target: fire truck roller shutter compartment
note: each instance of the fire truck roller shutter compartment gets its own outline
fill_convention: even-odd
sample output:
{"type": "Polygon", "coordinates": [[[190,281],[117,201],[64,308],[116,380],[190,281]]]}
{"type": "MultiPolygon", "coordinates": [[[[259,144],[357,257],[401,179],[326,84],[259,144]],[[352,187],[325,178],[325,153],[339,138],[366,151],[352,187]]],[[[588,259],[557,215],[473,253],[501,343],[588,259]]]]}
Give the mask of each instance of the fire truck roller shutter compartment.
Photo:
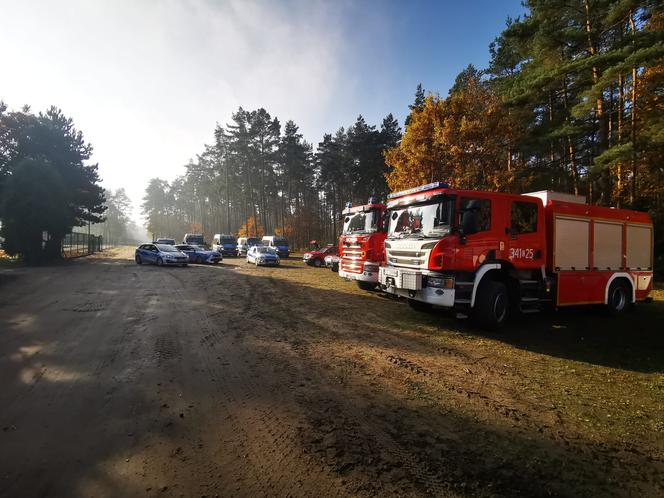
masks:
{"type": "Polygon", "coordinates": [[[594,268],[600,271],[608,271],[606,270],[619,271],[622,267],[622,233],[623,227],[622,223],[618,223],[605,221],[596,221],[594,223],[594,232],[593,236],[594,242],[594,268]]]}
{"type": "Polygon", "coordinates": [[[589,231],[590,221],[581,219],[568,218],[557,216],[555,218],[555,237],[554,268],[558,271],[572,270],[573,271],[583,271],[589,269],[589,231]]]}
{"type": "Polygon", "coordinates": [[[628,224],[626,228],[627,232],[626,256],[627,262],[627,267],[631,270],[652,270],[652,249],[653,245],[652,236],[652,228],[649,226],[635,225],[628,224]]]}

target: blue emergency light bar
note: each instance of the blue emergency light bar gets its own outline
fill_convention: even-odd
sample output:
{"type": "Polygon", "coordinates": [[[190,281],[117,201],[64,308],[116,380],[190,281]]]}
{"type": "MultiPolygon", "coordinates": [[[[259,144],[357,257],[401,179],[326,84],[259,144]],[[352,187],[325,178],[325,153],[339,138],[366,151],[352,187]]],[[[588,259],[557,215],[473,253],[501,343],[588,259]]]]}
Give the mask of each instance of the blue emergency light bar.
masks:
{"type": "Polygon", "coordinates": [[[449,184],[445,182],[434,182],[432,183],[416,187],[402,191],[388,194],[387,198],[390,199],[416,193],[434,189],[443,188],[449,188],[449,184]]]}

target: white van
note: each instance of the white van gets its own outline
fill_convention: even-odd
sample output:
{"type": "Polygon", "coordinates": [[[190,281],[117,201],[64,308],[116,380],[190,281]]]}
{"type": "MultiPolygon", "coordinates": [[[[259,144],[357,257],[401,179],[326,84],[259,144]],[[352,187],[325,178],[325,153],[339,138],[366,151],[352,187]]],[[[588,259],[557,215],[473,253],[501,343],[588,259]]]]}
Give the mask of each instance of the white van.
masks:
{"type": "Polygon", "coordinates": [[[258,245],[263,245],[260,239],[252,237],[241,237],[237,239],[237,255],[241,257],[242,256],[246,256],[247,252],[249,248],[258,245]]]}
{"type": "Polygon", "coordinates": [[[289,244],[286,238],[280,236],[276,236],[264,236],[262,240],[263,244],[276,250],[279,257],[284,258],[288,258],[290,253],[289,248],[289,244]]]}
{"type": "Polygon", "coordinates": [[[231,235],[219,234],[214,234],[212,249],[220,253],[225,256],[233,256],[237,255],[237,242],[235,238],[231,235]]]}

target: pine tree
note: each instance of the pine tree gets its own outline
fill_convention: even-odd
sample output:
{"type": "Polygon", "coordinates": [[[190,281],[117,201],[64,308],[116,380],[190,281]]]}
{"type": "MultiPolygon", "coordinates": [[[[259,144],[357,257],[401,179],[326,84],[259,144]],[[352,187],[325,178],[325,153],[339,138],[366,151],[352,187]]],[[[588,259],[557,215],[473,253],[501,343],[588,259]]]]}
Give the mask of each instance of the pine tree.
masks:
{"type": "Polygon", "coordinates": [[[425,103],[425,93],[421,83],[419,83],[416,88],[415,97],[413,104],[410,104],[409,107],[410,112],[405,121],[406,128],[409,125],[412,115],[422,109],[425,103]]]}

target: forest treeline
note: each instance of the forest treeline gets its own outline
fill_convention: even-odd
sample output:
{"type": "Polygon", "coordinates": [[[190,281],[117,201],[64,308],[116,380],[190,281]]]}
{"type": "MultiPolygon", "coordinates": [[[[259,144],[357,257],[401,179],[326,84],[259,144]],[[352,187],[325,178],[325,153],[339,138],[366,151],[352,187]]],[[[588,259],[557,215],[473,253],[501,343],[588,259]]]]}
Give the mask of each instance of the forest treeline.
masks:
{"type": "Polygon", "coordinates": [[[335,134],[326,134],[314,152],[312,145],[306,142],[294,121],[287,121],[284,126],[264,108],[248,111],[241,108],[232,115],[230,123],[214,129],[214,142],[186,166],[186,173],[171,183],[156,178],[151,180],[146,190],[142,208],[148,222],[148,230],[155,235],[180,237],[186,232],[203,232],[210,239],[216,233],[230,233],[244,235],[283,234],[290,238],[294,247],[303,247],[309,239],[334,240],[344,202],[366,200],[371,195],[383,196],[387,194],[385,152],[399,143],[401,131],[395,118],[389,114],[378,127],[367,123],[361,115],[349,129],[340,128],[335,134]]]}
{"type": "Polygon", "coordinates": [[[228,125],[214,129],[214,139],[173,183],[153,178],[146,192],[143,207],[151,233],[178,235],[187,231],[246,233],[276,232],[289,236],[297,247],[312,238],[333,241],[338,233],[340,212],[346,202],[364,203],[371,194],[383,199],[387,192],[443,179],[458,187],[518,192],[547,189],[586,195],[589,202],[651,211],[657,225],[657,246],[661,249],[664,224],[664,16],[661,2],[650,0],[527,0],[525,16],[509,21],[490,47],[491,61],[487,68],[468,67],[459,74],[447,97],[418,88],[402,133],[398,122],[389,114],[378,127],[367,124],[361,115],[353,125],[324,136],[315,149],[304,141],[295,123],[288,121],[284,127],[264,109],[234,112],[228,125]]]}

